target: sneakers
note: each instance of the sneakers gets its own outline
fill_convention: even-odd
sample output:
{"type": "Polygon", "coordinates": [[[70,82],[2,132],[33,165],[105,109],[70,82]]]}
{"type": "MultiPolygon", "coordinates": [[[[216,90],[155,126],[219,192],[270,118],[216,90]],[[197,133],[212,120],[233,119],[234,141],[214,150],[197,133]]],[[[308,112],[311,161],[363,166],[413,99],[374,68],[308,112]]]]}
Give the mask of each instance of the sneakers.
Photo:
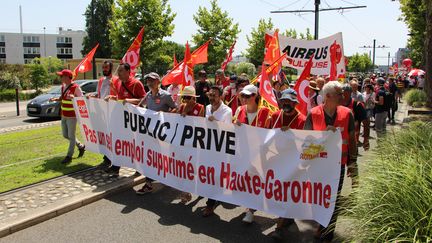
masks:
{"type": "Polygon", "coordinates": [[[180,197],[181,201],[181,203],[185,204],[190,201],[191,201],[192,197],[191,193],[186,192],[182,192],[180,197]]]}
{"type": "Polygon", "coordinates": [[[72,161],[72,157],[68,156],[67,156],[60,162],[63,164],[68,164],[72,161]]]}
{"type": "Polygon", "coordinates": [[[112,166],[104,170],[104,172],[110,174],[110,177],[113,178],[119,177],[119,170],[120,168],[116,166],[112,166]]]}
{"type": "Polygon", "coordinates": [[[152,184],[149,182],[145,182],[142,188],[136,191],[136,194],[139,195],[143,195],[151,193],[153,190],[152,184]]]}
{"type": "Polygon", "coordinates": [[[85,151],[85,145],[80,146],[82,147],[78,147],[79,151],[78,158],[82,157],[84,155],[85,151]]]}
{"type": "Polygon", "coordinates": [[[247,211],[245,214],[244,218],[241,220],[245,223],[248,223],[249,224],[253,222],[254,216],[252,212],[251,211],[247,211]]]}
{"type": "Polygon", "coordinates": [[[283,239],[283,233],[281,228],[276,228],[275,231],[274,230],[271,234],[270,232],[270,237],[273,238],[273,239],[278,241],[283,239]]]}

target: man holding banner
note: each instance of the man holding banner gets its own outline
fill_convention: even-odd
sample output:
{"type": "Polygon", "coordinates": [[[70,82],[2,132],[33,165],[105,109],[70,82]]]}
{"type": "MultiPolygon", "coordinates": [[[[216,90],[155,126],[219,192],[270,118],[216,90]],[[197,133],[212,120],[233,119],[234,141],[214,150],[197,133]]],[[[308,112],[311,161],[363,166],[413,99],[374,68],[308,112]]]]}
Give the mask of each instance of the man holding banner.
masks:
{"type": "Polygon", "coordinates": [[[337,220],[338,212],[340,204],[340,193],[342,188],[346,165],[347,167],[347,175],[352,178],[355,167],[357,158],[357,153],[355,135],[354,117],[350,109],[341,105],[343,93],[341,84],[337,81],[331,81],[323,86],[324,103],[311,109],[311,110],[306,119],[304,130],[316,130],[321,131],[330,130],[335,132],[339,128],[342,134],[342,152],[339,183],[336,201],[336,206],[329,224],[326,228],[320,225],[315,236],[323,241],[331,241],[334,236],[335,225],[337,220]]]}

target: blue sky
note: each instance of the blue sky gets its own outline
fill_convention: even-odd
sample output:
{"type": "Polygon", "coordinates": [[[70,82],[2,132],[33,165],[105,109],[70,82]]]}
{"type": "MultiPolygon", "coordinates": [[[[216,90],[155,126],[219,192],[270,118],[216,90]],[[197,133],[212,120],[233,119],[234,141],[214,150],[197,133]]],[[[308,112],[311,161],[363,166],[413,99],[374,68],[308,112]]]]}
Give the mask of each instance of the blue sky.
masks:
{"type": "MultiPolygon", "coordinates": [[[[321,8],[361,5],[366,5],[367,8],[351,10],[346,10],[342,13],[337,11],[320,12],[320,24],[319,33],[320,37],[325,37],[338,32],[343,32],[343,38],[345,55],[351,55],[357,52],[362,53],[369,53],[369,49],[363,49],[358,47],[366,45],[372,46],[373,39],[377,39],[377,45],[391,46],[386,49],[376,49],[376,63],[386,65],[388,52],[393,56],[398,49],[406,45],[408,31],[405,24],[397,19],[400,17],[399,3],[388,0],[321,0],[321,8]]],[[[43,33],[43,27],[46,27],[46,33],[55,33],[59,26],[76,30],[85,28],[84,10],[91,0],[11,0],[2,2],[1,7],[2,13],[0,17],[0,32],[19,32],[20,27],[19,20],[19,5],[22,5],[24,32],[43,33]]],[[[219,0],[218,4],[239,25],[241,30],[236,47],[235,55],[239,54],[247,48],[246,35],[250,35],[252,28],[256,27],[260,18],[271,18],[276,27],[283,31],[292,27],[299,32],[305,32],[306,28],[310,28],[312,35],[314,30],[314,13],[299,16],[292,14],[270,14],[271,10],[285,10],[314,9],[313,0],[219,0]]],[[[196,32],[197,26],[193,20],[193,16],[197,11],[199,6],[210,7],[210,0],[169,0],[169,4],[177,15],[174,21],[175,27],[174,34],[167,38],[182,44],[191,39],[192,34],[196,32]]]]}

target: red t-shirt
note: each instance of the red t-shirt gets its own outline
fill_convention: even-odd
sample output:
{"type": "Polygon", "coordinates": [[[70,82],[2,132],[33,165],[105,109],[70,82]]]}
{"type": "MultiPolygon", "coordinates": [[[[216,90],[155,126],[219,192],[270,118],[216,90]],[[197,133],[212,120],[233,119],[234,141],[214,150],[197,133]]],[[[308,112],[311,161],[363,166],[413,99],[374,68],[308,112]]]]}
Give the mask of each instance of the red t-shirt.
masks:
{"type": "Polygon", "coordinates": [[[298,112],[293,116],[288,117],[288,118],[281,114],[282,111],[280,110],[275,112],[271,115],[269,124],[269,128],[280,128],[283,126],[289,126],[289,128],[294,129],[303,129],[305,123],[306,117],[302,114],[298,112]]]}
{"type": "Polygon", "coordinates": [[[116,84],[117,90],[117,95],[119,100],[123,100],[127,98],[133,98],[140,99],[144,97],[145,97],[146,93],[143,85],[140,81],[130,77],[128,81],[126,83],[122,83],[120,79],[118,79],[116,84]]]}

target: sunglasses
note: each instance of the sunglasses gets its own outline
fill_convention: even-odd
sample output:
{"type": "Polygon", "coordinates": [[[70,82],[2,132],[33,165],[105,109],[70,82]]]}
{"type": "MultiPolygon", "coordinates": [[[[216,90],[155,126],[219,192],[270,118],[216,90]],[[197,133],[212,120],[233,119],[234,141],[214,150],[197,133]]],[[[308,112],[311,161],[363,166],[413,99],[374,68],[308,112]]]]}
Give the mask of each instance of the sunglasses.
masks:
{"type": "Polygon", "coordinates": [[[183,100],[187,101],[192,99],[192,97],[190,96],[183,96],[182,99],[183,100]]]}
{"type": "Polygon", "coordinates": [[[241,97],[247,99],[251,98],[253,95],[249,95],[241,94],[241,97]]]}

